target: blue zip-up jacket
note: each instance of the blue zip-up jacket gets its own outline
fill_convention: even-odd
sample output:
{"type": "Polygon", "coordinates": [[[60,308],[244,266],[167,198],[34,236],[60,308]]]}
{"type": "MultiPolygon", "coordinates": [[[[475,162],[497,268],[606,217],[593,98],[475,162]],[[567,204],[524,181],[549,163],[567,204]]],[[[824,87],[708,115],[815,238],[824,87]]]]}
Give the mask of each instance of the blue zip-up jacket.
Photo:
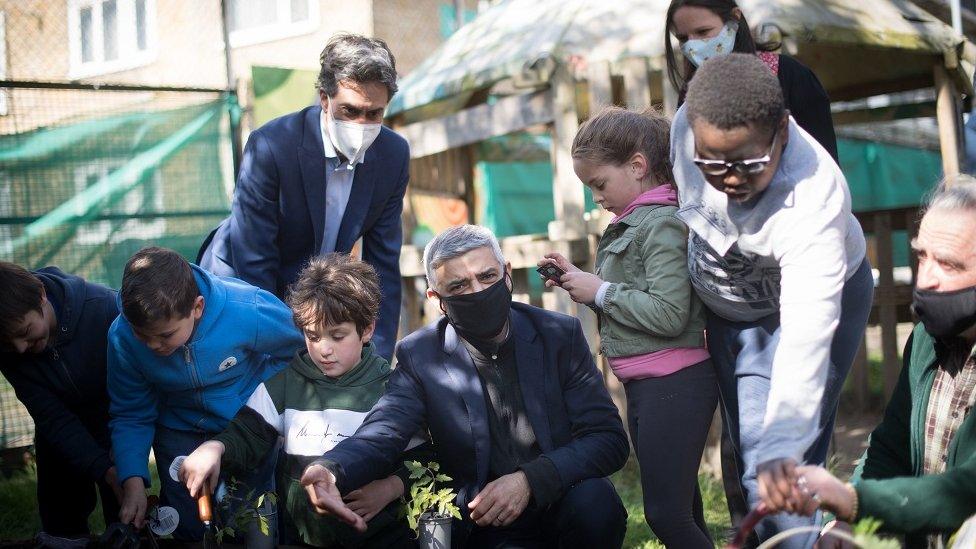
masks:
{"type": "Polygon", "coordinates": [[[294,325],[290,309],[274,295],[236,279],[213,275],[193,265],[194,275],[204,302],[204,312],[187,344],[167,357],[158,356],[136,338],[128,321],[121,314],[109,330],[108,388],[111,401],[111,419],[112,438],[119,481],[139,475],[149,487],[148,456],[157,424],[176,430],[210,433],[222,431],[258,385],[285,367],[303,343],[303,337],[294,325]]]}
{"type": "Polygon", "coordinates": [[[0,353],[0,372],[10,383],[35,422],[35,438],[54,449],[67,465],[95,480],[103,479],[110,466],[109,400],[106,388],[106,334],[119,311],[114,290],[63,272],[54,266],[32,272],[42,281],[49,300],[55,307],[58,323],[57,335],[50,340],[44,352],[37,354],[0,353]]]}

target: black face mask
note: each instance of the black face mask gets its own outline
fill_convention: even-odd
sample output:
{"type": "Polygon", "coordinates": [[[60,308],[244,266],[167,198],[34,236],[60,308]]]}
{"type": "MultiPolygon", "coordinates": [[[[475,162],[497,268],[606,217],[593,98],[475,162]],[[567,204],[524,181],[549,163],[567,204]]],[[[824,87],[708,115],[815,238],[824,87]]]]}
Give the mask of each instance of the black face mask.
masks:
{"type": "Polygon", "coordinates": [[[917,315],[929,334],[939,339],[946,339],[956,337],[976,324],[976,286],[947,292],[938,292],[930,290],[920,290],[916,288],[913,292],[912,310],[917,315]]]}
{"type": "Polygon", "coordinates": [[[502,279],[484,290],[474,293],[452,296],[440,296],[441,308],[450,322],[461,337],[469,341],[487,341],[501,333],[509,316],[512,298],[512,293],[507,284],[507,273],[502,279]]]}

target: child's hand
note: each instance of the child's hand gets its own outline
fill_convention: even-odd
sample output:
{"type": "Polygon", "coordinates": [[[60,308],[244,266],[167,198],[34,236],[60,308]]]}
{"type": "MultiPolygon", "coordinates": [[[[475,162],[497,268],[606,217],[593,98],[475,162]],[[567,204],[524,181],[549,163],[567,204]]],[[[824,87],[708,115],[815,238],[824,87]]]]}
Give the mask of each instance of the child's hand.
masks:
{"type": "Polygon", "coordinates": [[[346,495],[344,500],[349,508],[368,522],[381,510],[391,502],[403,494],[404,488],[402,481],[398,476],[392,475],[386,478],[374,481],[346,495]]]}
{"type": "Polygon", "coordinates": [[[596,275],[582,271],[577,269],[576,272],[569,272],[561,277],[560,287],[566,290],[575,302],[588,305],[595,302],[597,292],[604,281],[596,275]]]}
{"type": "Polygon", "coordinates": [[[147,505],[147,498],[144,483],[141,477],[128,477],[123,484],[123,499],[119,513],[119,519],[122,524],[133,524],[137,529],[141,529],[144,525],[147,505]]]}
{"type": "Polygon", "coordinates": [[[180,480],[186,485],[191,497],[198,498],[205,482],[211,487],[216,487],[219,479],[221,458],[225,450],[224,444],[218,441],[210,440],[202,444],[184,460],[179,473],[180,480]]]}
{"type": "MultiPolygon", "coordinates": [[[[561,254],[554,252],[545,255],[543,259],[538,262],[537,266],[542,266],[552,264],[561,269],[567,273],[576,272],[582,272],[579,268],[574,265],[561,254]]],[[[545,287],[551,287],[560,286],[557,282],[547,279],[545,279],[545,287]]]]}

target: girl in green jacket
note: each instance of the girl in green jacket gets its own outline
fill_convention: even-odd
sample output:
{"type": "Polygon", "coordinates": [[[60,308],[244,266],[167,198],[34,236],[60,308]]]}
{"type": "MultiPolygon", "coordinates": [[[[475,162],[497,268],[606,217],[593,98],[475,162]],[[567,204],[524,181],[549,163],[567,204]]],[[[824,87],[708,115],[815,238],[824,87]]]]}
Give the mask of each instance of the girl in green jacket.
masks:
{"type": "Polygon", "coordinates": [[[628,425],[641,470],[646,520],[657,537],[668,547],[697,548],[714,547],[704,520],[697,480],[698,468],[718,396],[716,379],[704,341],[704,317],[702,307],[690,283],[687,267],[687,227],[676,217],[677,199],[669,157],[669,119],[652,111],[640,113],[609,106],[582,125],[571,146],[575,173],[592,192],[595,202],[615,215],[599,241],[595,274],[582,271],[558,253],[548,253],[539,265],[553,264],[566,272],[557,280],[547,280],[546,286],[560,286],[576,302],[588,305],[599,315],[601,351],[626,390],[628,425]]]}

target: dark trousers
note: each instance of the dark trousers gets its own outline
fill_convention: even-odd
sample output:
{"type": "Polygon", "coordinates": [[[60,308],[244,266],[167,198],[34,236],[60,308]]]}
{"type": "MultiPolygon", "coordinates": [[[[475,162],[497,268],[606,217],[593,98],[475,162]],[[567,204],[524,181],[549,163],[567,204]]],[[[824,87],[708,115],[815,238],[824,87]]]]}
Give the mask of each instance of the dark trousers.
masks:
{"type": "Polygon", "coordinates": [[[714,548],[704,517],[702,500],[697,475],[709,428],[718,400],[718,385],[712,362],[707,360],[666,376],[626,381],[628,427],[640,468],[645,518],[651,529],[667,548],[714,548]]]}
{"type": "Polygon", "coordinates": [[[544,510],[527,509],[514,523],[507,527],[474,527],[465,547],[480,549],[498,549],[502,548],[523,549],[554,548],[564,549],[577,548],[621,548],[626,530],[627,514],[613,485],[607,478],[595,478],[584,480],[570,488],[561,499],[544,510]]]}
{"type": "Polygon", "coordinates": [[[103,516],[106,524],[118,521],[119,505],[114,492],[104,480],[96,481],[90,478],[86,473],[71,467],[58,451],[38,437],[35,443],[37,474],[37,495],[39,512],[43,531],[53,536],[69,538],[77,538],[89,535],[88,518],[95,509],[97,502],[96,490],[101,495],[103,516]]]}
{"type": "MultiPolygon", "coordinates": [[[[206,530],[199,518],[197,502],[191,498],[185,485],[172,479],[169,474],[169,468],[176,457],[189,455],[202,443],[212,438],[216,433],[189,432],[169,429],[157,424],[153,446],[161,485],[160,490],[160,504],[173,507],[180,516],[179,523],[173,534],[173,538],[180,541],[189,542],[202,541],[206,530]]],[[[274,468],[276,463],[277,451],[272,451],[262,464],[245,474],[234,477],[240,484],[236,496],[243,497],[253,490],[253,497],[257,498],[260,494],[274,490],[274,468]]],[[[214,493],[212,504],[215,513],[221,513],[221,518],[227,521],[234,512],[219,503],[226,493],[224,482],[232,476],[222,472],[220,485],[213,487],[214,493]]],[[[277,511],[266,499],[264,509],[260,512],[269,517],[272,538],[277,538],[277,516],[270,516],[277,511]]]]}

